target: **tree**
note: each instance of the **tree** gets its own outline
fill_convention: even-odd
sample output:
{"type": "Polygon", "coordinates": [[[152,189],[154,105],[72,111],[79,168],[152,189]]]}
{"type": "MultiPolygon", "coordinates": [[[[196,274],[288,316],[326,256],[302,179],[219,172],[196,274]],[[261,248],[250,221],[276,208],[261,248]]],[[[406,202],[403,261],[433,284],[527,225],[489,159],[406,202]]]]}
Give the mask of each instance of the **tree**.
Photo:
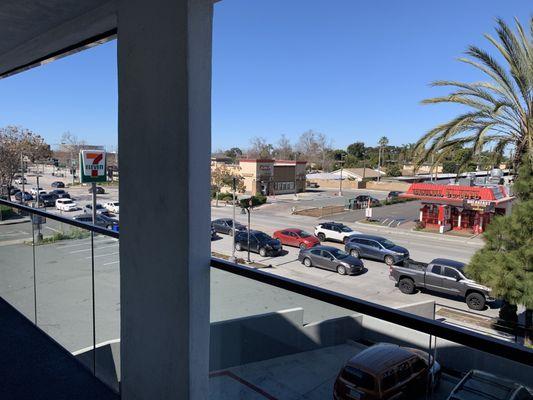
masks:
{"type": "Polygon", "coordinates": [[[290,141],[286,136],[287,135],[282,134],[275,147],[274,146],[273,154],[275,158],[280,159],[291,160],[295,158],[295,154],[292,145],[290,141]]]}
{"type": "Polygon", "coordinates": [[[514,187],[520,201],[514,205],[510,215],[497,217],[490,224],[484,234],[485,246],[476,252],[467,267],[466,272],[473,278],[492,289],[494,295],[504,300],[506,305],[500,310],[500,317],[505,320],[513,322],[517,320],[516,314],[517,306],[522,305],[526,307],[526,325],[533,328],[533,301],[533,182],[532,163],[526,155],[519,172],[519,177],[514,187]]]}
{"type": "Polygon", "coordinates": [[[457,145],[471,149],[472,159],[481,153],[486,144],[494,144],[493,153],[502,155],[509,146],[514,148],[513,168],[517,171],[525,153],[532,157],[533,145],[533,17],[529,18],[529,30],[525,30],[516,18],[516,33],[502,20],[498,18],[496,31],[499,41],[488,35],[484,37],[497,49],[496,54],[504,59],[504,66],[487,52],[475,46],[470,46],[466,52],[467,56],[458,60],[479,69],[489,79],[481,82],[466,83],[448,80],[432,82],[435,87],[454,87],[450,95],[423,100],[422,104],[452,103],[467,106],[470,110],[443,124],[437,126],[426,133],[417,143],[417,148],[424,151],[417,161],[418,165],[428,160],[431,155],[435,156],[434,162],[437,163],[449,154],[450,149],[457,145]]]}
{"type": "Polygon", "coordinates": [[[399,165],[395,163],[396,164],[392,164],[388,167],[387,168],[387,175],[393,177],[401,176],[402,174],[402,170],[399,165]]]}
{"type": "Polygon", "coordinates": [[[357,159],[359,160],[363,159],[365,152],[365,146],[364,142],[357,142],[350,144],[347,148],[347,153],[353,156],[357,159]]]}
{"type": "Polygon", "coordinates": [[[234,164],[238,158],[242,156],[243,153],[241,149],[237,147],[233,147],[223,152],[223,154],[231,159],[234,164]]]}
{"type": "Polygon", "coordinates": [[[216,206],[218,206],[218,202],[220,191],[221,193],[222,188],[227,187],[232,188],[233,184],[233,178],[237,178],[236,187],[236,192],[240,193],[244,193],[245,189],[244,181],[242,176],[236,172],[237,168],[234,167],[230,168],[224,164],[218,164],[211,172],[211,180],[212,190],[214,190],[216,199],[216,206]]]}
{"type": "Polygon", "coordinates": [[[14,176],[21,167],[21,157],[28,158],[31,162],[50,159],[51,155],[50,145],[46,144],[42,137],[27,129],[15,126],[8,126],[0,129],[0,185],[11,185],[14,176]]]}
{"type": "Polygon", "coordinates": [[[273,146],[267,142],[265,138],[259,137],[253,137],[250,141],[250,147],[247,152],[248,156],[252,158],[269,159],[273,157],[273,146]]]}
{"type": "Polygon", "coordinates": [[[72,167],[75,165],[76,161],[75,161],[78,156],[79,152],[86,146],[86,141],[80,139],[75,135],[68,131],[62,134],[61,139],[61,148],[60,146],[61,151],[68,153],[70,157],[70,166],[72,167]]]}
{"type": "MultiPolygon", "coordinates": [[[[380,138],[378,142],[379,146],[379,156],[378,167],[378,171],[381,171],[382,159],[383,148],[387,146],[389,142],[388,138],[385,136],[384,136],[380,138]]],[[[380,180],[380,176],[378,176],[378,181],[380,180]]]]}
{"type": "Polygon", "coordinates": [[[300,135],[296,148],[302,158],[309,162],[320,166],[321,169],[326,170],[331,166],[333,160],[328,157],[328,154],[331,148],[331,141],[327,138],[325,134],[311,130],[308,130],[300,135]]]}

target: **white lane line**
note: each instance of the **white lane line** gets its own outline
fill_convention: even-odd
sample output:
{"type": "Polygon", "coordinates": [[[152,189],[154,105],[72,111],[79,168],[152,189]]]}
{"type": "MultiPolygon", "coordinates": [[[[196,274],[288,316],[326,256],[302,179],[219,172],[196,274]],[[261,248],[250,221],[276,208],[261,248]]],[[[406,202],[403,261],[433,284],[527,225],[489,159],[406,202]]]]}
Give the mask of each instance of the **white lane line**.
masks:
{"type": "Polygon", "coordinates": [[[118,261],[112,261],[114,262],[104,263],[103,266],[114,265],[112,264],[117,264],[120,262],[118,261]]]}
{"type": "MultiPolygon", "coordinates": [[[[66,245],[58,244],[57,248],[63,249],[80,246],[83,245],[88,245],[90,242],[90,238],[87,238],[83,239],[74,239],[79,243],[73,244],[68,244],[66,245]]],[[[95,237],[95,240],[99,238],[97,237],[95,237]]]]}
{"type": "Polygon", "coordinates": [[[45,228],[53,231],[58,233],[62,233],[62,231],[58,230],[57,229],[46,226],[45,227],[45,228]]]}
{"type": "MultiPolygon", "coordinates": [[[[69,252],[69,254],[74,254],[89,251],[91,251],[91,248],[87,248],[89,249],[85,249],[77,250],[69,252]]],[[[116,247],[116,244],[113,245],[100,247],[95,247],[95,249],[102,249],[116,247]]]]}
{"type": "MultiPolygon", "coordinates": [[[[119,254],[119,252],[112,252],[114,253],[103,254],[99,254],[94,256],[94,258],[101,257],[103,257],[115,255],[119,254]]],[[[88,256],[90,257],[85,257],[85,259],[91,259],[92,257],[88,256]]]]}

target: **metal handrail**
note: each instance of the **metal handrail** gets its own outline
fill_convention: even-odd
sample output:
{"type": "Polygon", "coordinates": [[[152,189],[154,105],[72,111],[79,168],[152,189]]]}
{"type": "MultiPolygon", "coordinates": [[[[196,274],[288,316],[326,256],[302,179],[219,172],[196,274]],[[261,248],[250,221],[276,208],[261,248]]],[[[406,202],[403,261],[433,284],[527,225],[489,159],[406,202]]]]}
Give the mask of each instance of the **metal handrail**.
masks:
{"type": "Polygon", "coordinates": [[[5,200],[0,198],[0,205],[3,205],[18,209],[25,212],[41,216],[83,229],[100,234],[105,236],[109,236],[114,238],[119,239],[119,232],[113,231],[102,227],[96,226],[91,223],[87,223],[71,219],[44,211],[44,210],[5,200]]]}
{"type": "Polygon", "coordinates": [[[422,317],[406,312],[342,294],[283,277],[278,276],[265,272],[219,259],[211,258],[211,267],[241,276],[324,302],[330,304],[354,311],[408,328],[444,339],[533,367],[533,351],[524,347],[474,332],[464,328],[449,325],[442,322],[422,317]]]}
{"type": "MultiPolygon", "coordinates": [[[[474,332],[470,330],[430,319],[339,293],[237,264],[211,257],[211,267],[276,287],[330,304],[357,312],[460,344],[533,367],[533,351],[524,347],[474,332]]],[[[34,208],[0,199],[1,204],[58,221],[107,236],[118,238],[120,233],[89,224],[69,219],[34,208]]]]}

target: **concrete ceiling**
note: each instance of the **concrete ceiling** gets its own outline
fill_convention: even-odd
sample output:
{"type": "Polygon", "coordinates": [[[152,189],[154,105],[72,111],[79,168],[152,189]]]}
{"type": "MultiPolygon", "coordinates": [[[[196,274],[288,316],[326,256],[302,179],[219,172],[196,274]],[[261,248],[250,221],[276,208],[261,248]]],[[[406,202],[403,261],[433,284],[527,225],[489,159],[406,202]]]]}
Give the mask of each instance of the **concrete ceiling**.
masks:
{"type": "Polygon", "coordinates": [[[80,42],[88,38],[101,34],[106,29],[116,28],[116,9],[115,0],[0,0],[0,75],[10,68],[15,68],[19,66],[80,42]]]}

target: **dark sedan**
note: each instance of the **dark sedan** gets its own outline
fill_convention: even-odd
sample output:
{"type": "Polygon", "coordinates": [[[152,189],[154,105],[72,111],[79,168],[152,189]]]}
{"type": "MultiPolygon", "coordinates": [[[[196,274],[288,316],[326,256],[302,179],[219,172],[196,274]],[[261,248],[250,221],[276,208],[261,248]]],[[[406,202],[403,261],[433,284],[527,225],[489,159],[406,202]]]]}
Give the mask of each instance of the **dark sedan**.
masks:
{"type": "Polygon", "coordinates": [[[406,248],[399,246],[387,239],[383,237],[371,235],[358,234],[351,236],[349,241],[345,245],[345,250],[353,256],[357,258],[361,257],[383,261],[388,265],[393,265],[405,260],[409,259],[409,252],[406,248]]]}
{"type": "MultiPolygon", "coordinates": [[[[119,221],[113,218],[108,217],[104,215],[98,214],[96,216],[95,225],[106,228],[112,230],[118,231],[119,221]]],[[[92,215],[86,213],[73,217],[74,220],[81,222],[92,224],[92,215]]]]}
{"type": "Polygon", "coordinates": [[[65,184],[63,182],[59,181],[55,181],[51,183],[51,187],[58,188],[65,188],[65,184]]]}
{"type": "MultiPolygon", "coordinates": [[[[24,196],[23,200],[25,201],[29,201],[33,200],[33,196],[29,193],[28,192],[24,192],[24,196]]],[[[21,201],[22,196],[22,192],[20,191],[14,194],[15,198],[17,201],[21,201]]]]}
{"type": "Polygon", "coordinates": [[[55,195],[59,198],[70,198],[70,194],[64,190],[60,189],[56,189],[48,193],[51,194],[55,195]]]}
{"type": "MultiPolygon", "coordinates": [[[[105,192],[104,188],[100,186],[96,186],[96,194],[105,194],[105,192]]],[[[88,190],[89,193],[92,193],[92,185],[88,190]]]]}
{"type": "Polygon", "coordinates": [[[298,258],[300,262],[307,267],[316,267],[334,271],[342,275],[360,274],[364,269],[364,263],[359,259],[352,256],[346,252],[334,247],[328,246],[316,246],[309,249],[304,249],[300,251],[298,258]]]}
{"type": "MultiPolygon", "coordinates": [[[[251,230],[249,235],[250,245],[250,251],[258,253],[263,257],[268,256],[279,256],[282,250],[282,246],[280,241],[271,237],[267,234],[261,231],[251,230]]],[[[235,249],[238,251],[248,250],[248,231],[239,231],[235,237],[235,249]]]]}
{"type": "Polygon", "coordinates": [[[58,199],[58,196],[50,193],[48,194],[44,194],[39,196],[39,206],[44,207],[55,207],[56,200],[58,199]]]}
{"type": "MultiPolygon", "coordinates": [[[[214,229],[216,233],[219,233],[231,235],[233,234],[233,220],[230,218],[221,218],[212,221],[211,224],[214,229]]],[[[245,226],[237,222],[235,224],[235,231],[241,231],[246,230],[245,226]]]]}

